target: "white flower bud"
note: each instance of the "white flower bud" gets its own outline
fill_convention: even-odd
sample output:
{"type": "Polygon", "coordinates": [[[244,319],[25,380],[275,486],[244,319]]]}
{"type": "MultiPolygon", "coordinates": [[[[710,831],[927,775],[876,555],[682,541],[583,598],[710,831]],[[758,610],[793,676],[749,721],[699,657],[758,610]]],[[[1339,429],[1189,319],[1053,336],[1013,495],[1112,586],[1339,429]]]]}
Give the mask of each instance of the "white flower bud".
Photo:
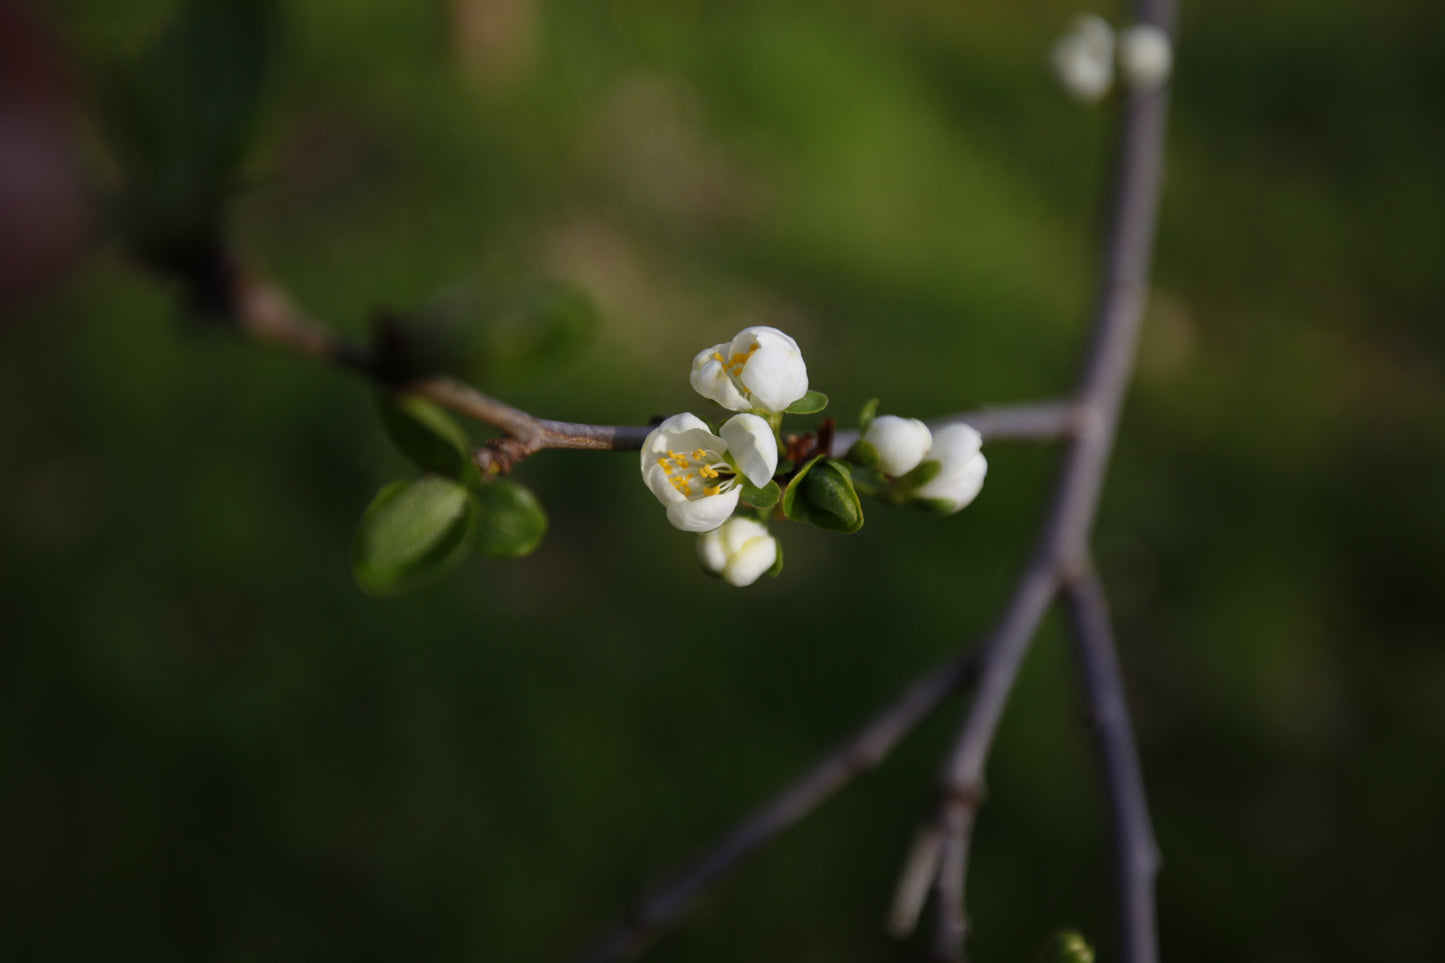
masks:
{"type": "Polygon", "coordinates": [[[879,457],[879,468],[884,474],[897,477],[906,474],[922,462],[932,448],[933,440],[932,435],[926,424],[919,420],[889,415],[875,417],[862,439],[873,446],[879,457]]]}
{"type": "Polygon", "coordinates": [[[733,517],[716,530],[700,535],[698,546],[699,556],[704,566],[730,584],[739,587],[750,585],[776,564],[778,549],[776,540],[761,523],[745,517],[733,517]]]}
{"type": "Polygon", "coordinates": [[[1126,83],[1136,89],[1147,91],[1158,89],[1167,81],[1172,69],[1172,46],[1168,33],[1157,25],[1139,24],[1124,29],[1120,34],[1118,48],[1118,58],[1121,73],[1126,83]]]}
{"type": "Polygon", "coordinates": [[[731,342],[710,347],[698,353],[693,360],[690,382],[699,393],[729,410],[746,411],[753,408],[779,413],[808,393],[808,380],[806,367],[797,344],[791,337],[772,327],[755,326],[744,329],[731,342]]]}
{"type": "Polygon", "coordinates": [[[1112,27],[1103,19],[1094,14],[1083,14],[1076,18],[1070,30],[1056,41],[1051,52],[1051,63],[1056,76],[1066,91],[1076,99],[1086,102],[1096,102],[1108,93],[1113,81],[1114,35],[1112,27]]]}
{"type": "Polygon", "coordinates": [[[968,505],[979,493],[987,472],[987,462],[980,450],[982,438],[975,429],[965,424],[955,424],[944,428],[935,435],[930,459],[941,463],[939,474],[915,491],[915,497],[937,501],[945,513],[957,512],[968,505]]]}
{"type": "Polygon", "coordinates": [[[721,436],[712,433],[704,422],[692,414],[678,414],[667,419],[649,434],[642,447],[641,466],[643,481],[666,507],[669,521],[680,530],[702,533],[717,528],[732,514],[740,497],[740,473],[759,488],[767,485],[776,469],[778,457],[777,443],[768,424],[755,414],[735,414],[721,427],[721,436]]]}

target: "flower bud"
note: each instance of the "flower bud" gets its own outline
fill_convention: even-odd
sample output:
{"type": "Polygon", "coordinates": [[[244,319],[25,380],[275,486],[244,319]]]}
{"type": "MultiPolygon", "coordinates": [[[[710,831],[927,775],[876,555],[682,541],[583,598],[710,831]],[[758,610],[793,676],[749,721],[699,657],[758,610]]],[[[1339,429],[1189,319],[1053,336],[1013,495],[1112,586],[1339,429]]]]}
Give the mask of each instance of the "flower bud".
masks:
{"type": "Polygon", "coordinates": [[[1157,25],[1139,24],[1124,29],[1120,34],[1118,48],[1118,59],[1121,72],[1126,82],[1134,88],[1147,91],[1159,88],[1168,80],[1172,67],[1172,46],[1168,33],[1157,25]]]}
{"type": "Polygon", "coordinates": [[[1051,52],[1051,64],[1058,79],[1068,94],[1081,101],[1095,103],[1107,94],[1113,81],[1114,34],[1112,28],[1104,19],[1092,14],[1083,14],[1076,18],[1070,31],[1057,40],[1051,52]]]}
{"type": "Polygon", "coordinates": [[[797,344],[791,337],[772,327],[754,326],[739,332],[729,343],[719,344],[699,352],[693,360],[690,382],[699,393],[725,408],[736,411],[755,409],[776,413],[781,412],[808,393],[808,379],[806,367],[797,344]]]}
{"type": "Polygon", "coordinates": [[[747,517],[732,517],[715,530],[700,536],[698,544],[699,557],[704,567],[730,584],[739,587],[750,585],[775,565],[778,553],[777,542],[764,525],[747,517]]]}
{"type": "Polygon", "coordinates": [[[884,474],[897,477],[906,474],[922,462],[932,448],[933,438],[927,426],[921,420],[888,415],[883,415],[875,418],[862,438],[872,445],[878,454],[878,467],[884,474]]]}
{"type": "Polygon", "coordinates": [[[938,474],[915,491],[915,497],[926,501],[945,514],[956,512],[967,506],[978,494],[986,476],[987,462],[981,451],[981,437],[975,429],[965,424],[953,424],[939,431],[934,437],[934,445],[929,457],[941,463],[938,474]]]}

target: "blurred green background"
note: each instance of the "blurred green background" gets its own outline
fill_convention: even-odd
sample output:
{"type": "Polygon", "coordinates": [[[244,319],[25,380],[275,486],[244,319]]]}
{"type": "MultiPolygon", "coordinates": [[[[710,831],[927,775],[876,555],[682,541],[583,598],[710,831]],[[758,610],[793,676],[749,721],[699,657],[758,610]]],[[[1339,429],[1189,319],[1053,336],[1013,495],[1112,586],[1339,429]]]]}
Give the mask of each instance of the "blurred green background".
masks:
{"type": "MultiPolygon", "coordinates": [[[[553,528],[539,553],[519,562],[475,560],[432,588],[378,602],[356,590],[347,561],[354,524],[378,487],[412,472],[380,433],[367,385],[186,320],[171,287],[138,270],[101,227],[68,274],[6,307],[0,341],[0,951],[5,960],[566,960],[791,774],[990,623],[1020,566],[1056,464],[1048,448],[997,445],[979,502],[947,520],[871,506],[867,528],[850,538],[787,525],[785,574],[742,592],[697,574],[692,538],[671,530],[628,454],[542,453],[517,472],[545,498],[553,528]]],[[[628,424],[704,405],[686,383],[691,354],[755,322],[787,329],[843,419],[876,394],[887,412],[924,416],[1066,392],[1081,356],[1112,111],[1069,103],[1046,72],[1047,47],[1080,8],[1065,3],[701,0],[288,1],[281,5],[258,139],[233,210],[236,245],[317,316],[360,338],[374,313],[549,278],[579,285],[599,311],[587,341],[551,364],[497,372],[485,387],[545,417],[628,424]]],[[[1184,2],[1155,292],[1098,533],[1165,864],[1159,891],[1164,956],[1174,961],[1438,960],[1445,947],[1445,653],[1440,630],[1445,461],[1441,256],[1445,249],[1445,16],[1437,3],[1184,2]]],[[[1107,833],[1065,638],[1051,619],[1030,657],[992,759],[969,881],[977,960],[1026,960],[1060,926],[1078,926],[1111,958],[1107,833]]],[[[892,942],[880,927],[897,871],[960,713],[950,705],[869,776],[744,867],[651,951],[655,961],[918,960],[922,944],[892,942]]],[[[103,64],[134,63],[175,7],[159,0],[57,0],[45,14],[83,102],[104,101],[103,64]]],[[[114,171],[91,120],[80,142],[102,189],[114,171]]]]}

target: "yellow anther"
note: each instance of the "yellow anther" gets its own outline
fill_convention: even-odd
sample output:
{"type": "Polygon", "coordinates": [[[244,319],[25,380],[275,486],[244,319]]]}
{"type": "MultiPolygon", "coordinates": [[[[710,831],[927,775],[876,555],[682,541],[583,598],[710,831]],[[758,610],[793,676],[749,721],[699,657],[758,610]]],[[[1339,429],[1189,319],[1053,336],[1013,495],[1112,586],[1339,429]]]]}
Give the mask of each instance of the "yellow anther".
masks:
{"type": "Polygon", "coordinates": [[[715,469],[708,465],[704,465],[699,468],[699,472],[703,477],[713,479],[720,477],[720,473],[715,469]]]}
{"type": "Polygon", "coordinates": [[[673,469],[668,458],[659,458],[657,464],[664,469],[664,473],[669,475],[672,473],[673,469]]]}
{"type": "Polygon", "coordinates": [[[678,491],[685,495],[690,495],[690,481],[686,478],[679,476],[669,478],[669,480],[678,491]]]}
{"type": "Polygon", "coordinates": [[[718,352],[714,351],[712,354],[712,358],[717,361],[726,364],[724,357],[718,352]]]}
{"type": "Polygon", "coordinates": [[[709,453],[700,448],[691,453],[693,458],[701,461],[706,459],[708,454],[709,453]]]}
{"type": "Polygon", "coordinates": [[[721,486],[709,486],[704,488],[704,496],[713,496],[721,493],[721,486]]]}

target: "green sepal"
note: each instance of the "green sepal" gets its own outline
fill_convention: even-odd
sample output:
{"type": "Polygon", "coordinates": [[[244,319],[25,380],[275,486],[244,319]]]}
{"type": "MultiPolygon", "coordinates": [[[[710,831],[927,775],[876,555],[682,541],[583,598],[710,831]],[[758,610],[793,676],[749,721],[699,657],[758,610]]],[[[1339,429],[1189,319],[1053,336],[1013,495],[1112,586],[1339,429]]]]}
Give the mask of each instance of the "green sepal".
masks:
{"type": "Polygon", "coordinates": [[[828,406],[828,396],[820,392],[810,390],[801,398],[786,407],[783,413],[804,415],[813,414],[823,411],[828,406]]]}
{"type": "Polygon", "coordinates": [[[942,468],[942,463],[937,460],[925,460],[909,472],[898,479],[898,484],[906,490],[912,491],[922,487],[938,476],[942,468]]]}
{"type": "Polygon", "coordinates": [[[784,561],[782,544],[775,539],[776,547],[776,557],[772,566],[765,573],[771,577],[776,578],[782,573],[784,561]]]}
{"type": "Polygon", "coordinates": [[[1081,934],[1075,931],[1065,930],[1053,936],[1036,957],[1037,963],[1094,963],[1095,956],[1094,951],[1081,934]]]}
{"type": "Polygon", "coordinates": [[[859,429],[860,435],[866,434],[875,418],[880,399],[874,398],[866,402],[860,411],[859,422],[859,429]]]}
{"type": "Polygon", "coordinates": [[[912,498],[908,504],[912,506],[934,514],[943,515],[953,514],[956,510],[955,503],[947,499],[927,498],[912,498]]]}
{"type": "Polygon", "coordinates": [[[851,533],[861,530],[864,520],[860,499],[852,483],[851,470],[844,461],[829,458],[810,472],[805,483],[805,492],[811,523],[826,530],[851,533]]]}
{"type": "Polygon", "coordinates": [[[548,520],[544,509],[530,489],[509,480],[494,480],[475,486],[471,492],[475,517],[471,533],[471,546],[480,554],[497,558],[514,558],[531,554],[541,543],[548,528],[548,520]]]}
{"type": "Polygon", "coordinates": [[[440,474],[465,482],[473,479],[478,474],[469,454],[470,442],[462,428],[441,408],[425,399],[382,392],[377,395],[378,408],[385,431],[398,450],[422,471],[440,474]]]}
{"type": "Polygon", "coordinates": [[[776,505],[781,498],[782,492],[776,481],[769,481],[767,485],[760,488],[754,486],[743,476],[738,476],[742,483],[740,497],[742,502],[753,508],[762,509],[769,509],[776,505]]]}
{"type": "Polygon", "coordinates": [[[467,538],[474,512],[466,487],[449,478],[429,474],[412,482],[395,482],[382,488],[363,515],[353,545],[353,574],[361,590],[375,596],[397,594],[436,580],[466,557],[467,538]]]}
{"type": "Polygon", "coordinates": [[[850,447],[846,457],[860,465],[875,472],[879,471],[880,456],[876,448],[872,443],[865,440],[860,439],[850,447]]]}
{"type": "Polygon", "coordinates": [[[797,521],[810,521],[806,500],[798,497],[801,492],[804,481],[811,470],[819,461],[823,460],[824,455],[817,455],[803,465],[789,482],[782,495],[781,506],[785,517],[797,521]]]}

